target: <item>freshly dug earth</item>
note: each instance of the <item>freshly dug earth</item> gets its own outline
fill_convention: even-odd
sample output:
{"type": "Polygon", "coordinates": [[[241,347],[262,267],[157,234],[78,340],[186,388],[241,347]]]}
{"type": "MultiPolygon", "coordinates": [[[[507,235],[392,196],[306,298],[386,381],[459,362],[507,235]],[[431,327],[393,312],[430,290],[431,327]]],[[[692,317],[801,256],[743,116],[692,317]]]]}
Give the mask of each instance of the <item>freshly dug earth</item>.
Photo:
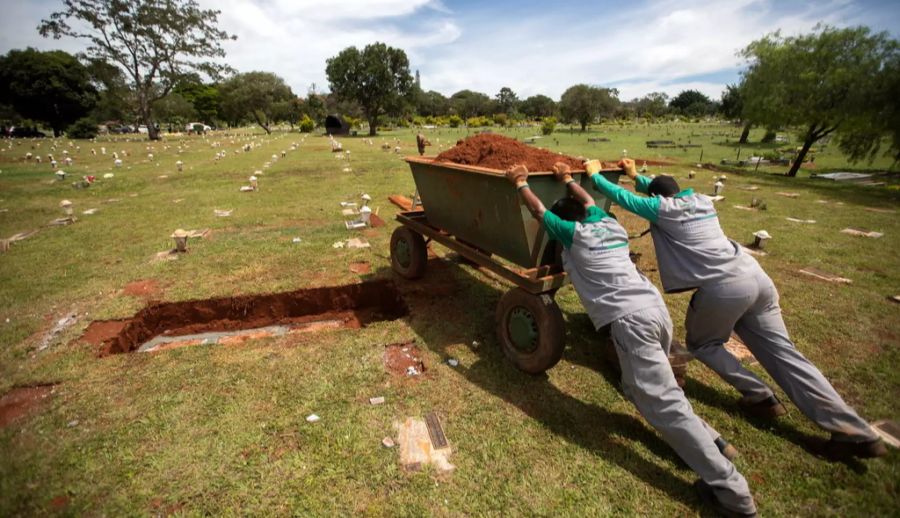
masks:
{"type": "Polygon", "coordinates": [[[465,139],[454,147],[447,150],[437,156],[435,161],[450,162],[467,165],[471,165],[500,170],[505,170],[517,164],[523,164],[530,172],[545,172],[552,171],[553,165],[559,161],[570,166],[573,171],[583,171],[583,160],[556,153],[524,144],[514,139],[494,134],[481,134],[465,139]]]}
{"type": "Polygon", "coordinates": [[[53,389],[53,385],[40,385],[38,386],[14,388],[5,394],[0,399],[0,429],[22,417],[31,414],[45,399],[49,397],[53,389]]]}
{"type": "Polygon", "coordinates": [[[409,367],[413,367],[420,375],[426,371],[425,365],[421,357],[421,352],[415,344],[411,343],[387,344],[384,354],[384,364],[387,371],[396,376],[404,377],[408,376],[407,371],[409,367]]]}
{"type": "Polygon", "coordinates": [[[300,324],[330,318],[346,319],[347,313],[351,312],[360,325],[379,320],[398,318],[407,314],[407,308],[393,284],[383,279],[359,284],[309,289],[283,293],[167,303],[154,303],[139,311],[133,318],[123,321],[96,323],[90,327],[81,340],[89,342],[100,339],[102,345],[99,356],[130,352],[157,335],[179,336],[209,332],[253,329],[274,325],[300,324]]]}

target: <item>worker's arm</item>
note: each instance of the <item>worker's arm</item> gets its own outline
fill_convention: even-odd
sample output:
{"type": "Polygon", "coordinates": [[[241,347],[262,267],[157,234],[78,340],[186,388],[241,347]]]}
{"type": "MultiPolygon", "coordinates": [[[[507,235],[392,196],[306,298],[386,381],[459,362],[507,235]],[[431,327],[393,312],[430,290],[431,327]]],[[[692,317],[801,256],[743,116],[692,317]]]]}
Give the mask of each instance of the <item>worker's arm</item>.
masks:
{"type": "Polygon", "coordinates": [[[625,158],[619,161],[618,164],[624,171],[635,183],[635,191],[644,194],[648,194],[649,186],[652,180],[645,176],[638,174],[634,160],[625,158]]]}
{"type": "Polygon", "coordinates": [[[546,210],[543,204],[540,200],[531,190],[527,182],[528,174],[528,170],[522,165],[516,165],[506,171],[505,175],[508,180],[516,186],[518,192],[529,211],[535,219],[541,221],[546,210]]]}
{"type": "Polygon", "coordinates": [[[528,172],[524,166],[518,165],[506,171],[506,178],[515,185],[522,200],[535,219],[541,222],[551,239],[558,240],[567,248],[571,247],[575,231],[575,223],[563,220],[545,208],[543,204],[531,190],[527,182],[528,172]]]}
{"type": "Polygon", "coordinates": [[[579,183],[572,178],[570,168],[567,164],[561,163],[556,163],[553,167],[555,178],[559,181],[565,183],[568,191],[574,199],[582,203],[585,208],[595,206],[595,200],[581,187],[579,183]]]}
{"type": "Polygon", "coordinates": [[[606,197],[627,210],[651,222],[656,222],[658,218],[658,213],[660,201],[657,197],[644,197],[638,196],[632,193],[618,185],[611,183],[598,173],[595,173],[591,178],[596,188],[603,193],[606,197]]]}

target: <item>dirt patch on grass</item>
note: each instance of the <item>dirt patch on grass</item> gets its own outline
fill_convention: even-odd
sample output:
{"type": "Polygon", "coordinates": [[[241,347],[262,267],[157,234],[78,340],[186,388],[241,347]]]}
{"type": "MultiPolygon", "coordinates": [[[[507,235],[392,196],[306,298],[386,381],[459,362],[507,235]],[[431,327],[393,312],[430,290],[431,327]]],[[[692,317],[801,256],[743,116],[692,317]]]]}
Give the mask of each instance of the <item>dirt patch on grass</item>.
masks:
{"type": "Polygon", "coordinates": [[[19,419],[32,414],[36,412],[43,402],[49,398],[53,390],[54,385],[38,385],[27,387],[18,387],[12,389],[0,398],[0,428],[3,428],[19,419]]]}
{"type": "Polygon", "coordinates": [[[158,299],[162,293],[161,288],[155,280],[138,280],[127,284],[123,290],[123,295],[151,299],[158,299]]]}
{"type": "Polygon", "coordinates": [[[357,274],[367,274],[371,272],[371,267],[369,262],[365,261],[358,262],[354,262],[349,265],[350,272],[357,274]]]}
{"type": "Polygon", "coordinates": [[[401,377],[418,377],[425,373],[426,369],[425,365],[421,357],[421,352],[416,345],[410,342],[408,343],[390,344],[385,347],[384,358],[384,365],[386,370],[393,375],[401,377]]]}
{"type": "Polygon", "coordinates": [[[95,344],[99,341],[99,356],[136,351],[143,344],[160,335],[175,336],[228,332],[277,326],[294,326],[316,322],[352,322],[347,327],[358,327],[374,321],[395,319],[405,315],[408,309],[393,284],[385,279],[357,284],[301,290],[283,293],[229,297],[169,303],[152,303],[128,320],[94,323],[81,339],[95,344]]]}
{"type": "Polygon", "coordinates": [[[525,165],[529,171],[541,172],[552,171],[553,165],[557,162],[562,162],[568,165],[574,170],[584,170],[581,159],[559,154],[546,150],[529,146],[511,138],[493,134],[481,134],[467,138],[460,143],[438,155],[435,160],[439,162],[450,162],[467,165],[471,165],[500,170],[504,170],[514,165],[521,164],[525,165]]]}

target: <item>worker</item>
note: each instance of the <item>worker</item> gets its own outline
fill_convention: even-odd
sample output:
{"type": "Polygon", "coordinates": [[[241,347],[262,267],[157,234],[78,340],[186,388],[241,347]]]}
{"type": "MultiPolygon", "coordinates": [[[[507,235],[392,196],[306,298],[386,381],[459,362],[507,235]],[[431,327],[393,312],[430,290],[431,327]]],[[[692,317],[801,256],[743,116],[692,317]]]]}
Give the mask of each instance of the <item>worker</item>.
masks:
{"type": "Polygon", "coordinates": [[[701,478],[695,485],[701,496],[721,513],[736,516],[756,516],[756,508],[746,481],[723,452],[729,445],[696,415],[677,383],[668,361],[668,351],[671,341],[672,323],[661,295],[649,280],[639,273],[629,257],[627,232],[614,218],[595,205],[593,198],[571,177],[567,165],[555,164],[557,180],[564,182],[570,195],[557,201],[548,212],[527,184],[528,170],[520,164],[507,171],[505,176],[515,185],[524,203],[533,216],[542,223],[548,235],[563,245],[563,266],[596,329],[610,325],[610,332],[621,366],[623,391],[646,419],[701,478]]]}
{"type": "Polygon", "coordinates": [[[757,261],[738,244],[724,235],[712,199],[691,189],[681,190],[673,177],[664,175],[651,179],[638,174],[633,160],[623,159],[618,164],[634,182],[636,191],[650,196],[639,196],[595,174],[591,177],[597,189],[623,208],[649,221],[663,288],[668,294],[694,290],[685,320],[687,347],[692,354],[740,392],[739,407],[747,414],[764,419],[775,419],[787,411],[768,385],[747,369],[723,345],[734,331],[760,363],[804,415],[832,435],[827,441],[816,445],[819,453],[832,460],[879,457],[887,453],[883,441],[859,415],[846,404],[819,370],[798,350],[790,339],[782,317],[776,287],[757,261]]]}
{"type": "Polygon", "coordinates": [[[420,155],[424,155],[426,146],[430,146],[431,144],[421,132],[416,135],[416,142],[418,151],[420,155]]]}

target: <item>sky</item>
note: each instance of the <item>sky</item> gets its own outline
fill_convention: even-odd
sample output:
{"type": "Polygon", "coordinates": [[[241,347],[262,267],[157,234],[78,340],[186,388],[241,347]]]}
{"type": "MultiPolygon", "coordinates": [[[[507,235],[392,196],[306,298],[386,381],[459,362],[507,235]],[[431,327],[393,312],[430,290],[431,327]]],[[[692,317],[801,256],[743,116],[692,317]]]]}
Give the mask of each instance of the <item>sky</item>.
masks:
{"type": "MultiPolygon", "coordinates": [[[[226,62],[242,73],[257,70],[273,72],[284,78],[296,93],[303,96],[314,84],[318,92],[328,91],[325,61],[349,46],[362,47],[377,40],[407,51],[411,70],[420,72],[422,89],[439,91],[447,96],[466,88],[494,96],[503,86],[510,87],[521,99],[542,93],[556,99],[572,84],[583,83],[617,88],[623,101],[654,92],[664,92],[672,96],[685,89],[696,89],[717,100],[727,84],[737,82],[743,62],[737,53],[752,41],[777,30],[788,36],[808,32],[819,22],[840,27],[863,25],[900,37],[900,4],[895,0],[825,0],[805,2],[790,0],[637,0],[631,1],[443,0],[198,0],[204,8],[220,10],[219,26],[238,38],[225,44],[226,62]]],[[[80,40],[43,38],[35,30],[41,19],[62,8],[62,0],[0,0],[0,54],[14,48],[61,49],[76,53],[85,47],[80,40]]]]}

